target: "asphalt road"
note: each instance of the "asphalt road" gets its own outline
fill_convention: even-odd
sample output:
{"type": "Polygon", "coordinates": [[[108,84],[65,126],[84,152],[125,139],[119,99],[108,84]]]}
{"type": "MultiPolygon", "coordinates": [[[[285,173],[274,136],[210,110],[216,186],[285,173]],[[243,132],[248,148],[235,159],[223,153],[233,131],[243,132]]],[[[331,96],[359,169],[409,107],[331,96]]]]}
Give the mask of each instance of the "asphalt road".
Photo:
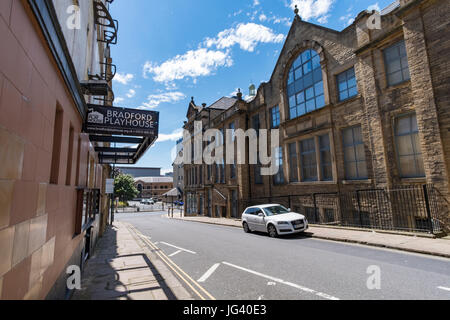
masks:
{"type": "Polygon", "coordinates": [[[297,235],[274,239],[268,237],[264,234],[246,234],[239,228],[168,219],[159,213],[141,213],[139,214],[117,214],[115,219],[131,223],[135,228],[148,237],[185,272],[217,299],[282,300],[337,299],[348,300],[363,299],[450,299],[450,260],[442,258],[351,244],[308,238],[297,235]],[[369,290],[367,283],[370,276],[371,285],[369,290]]]}

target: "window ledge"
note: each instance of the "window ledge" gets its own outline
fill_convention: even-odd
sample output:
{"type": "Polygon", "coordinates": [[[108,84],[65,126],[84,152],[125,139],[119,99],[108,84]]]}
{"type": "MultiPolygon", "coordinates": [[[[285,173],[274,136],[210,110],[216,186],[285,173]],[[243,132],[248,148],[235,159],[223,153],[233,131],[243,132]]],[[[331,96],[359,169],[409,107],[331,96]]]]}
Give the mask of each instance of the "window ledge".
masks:
{"type": "Polygon", "coordinates": [[[362,98],[362,94],[358,93],[357,95],[346,99],[341,101],[338,100],[333,106],[335,107],[339,107],[339,106],[347,104],[360,99],[362,98]]]}
{"type": "Polygon", "coordinates": [[[426,178],[424,177],[420,177],[416,178],[401,178],[401,183],[418,183],[422,184],[426,183],[426,178]]]}
{"type": "Polygon", "coordinates": [[[303,182],[295,182],[289,183],[289,185],[300,186],[317,185],[335,185],[338,183],[335,181],[305,181],[303,182]]]}
{"type": "Polygon", "coordinates": [[[353,184],[372,184],[372,179],[366,179],[362,180],[344,180],[343,179],[342,184],[346,185],[353,184]]]}

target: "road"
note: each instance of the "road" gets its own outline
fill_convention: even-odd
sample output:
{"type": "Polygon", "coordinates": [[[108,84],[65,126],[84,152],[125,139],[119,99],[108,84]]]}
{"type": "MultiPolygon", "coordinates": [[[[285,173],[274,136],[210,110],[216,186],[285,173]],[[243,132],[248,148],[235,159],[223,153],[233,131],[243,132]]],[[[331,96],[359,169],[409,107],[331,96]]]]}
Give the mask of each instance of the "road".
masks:
{"type": "Polygon", "coordinates": [[[158,213],[124,214],[116,214],[116,220],[130,223],[155,244],[178,266],[216,299],[285,300],[340,299],[345,300],[364,299],[450,299],[450,260],[442,258],[351,244],[302,237],[298,235],[275,239],[270,238],[263,234],[247,234],[238,228],[221,226],[169,219],[158,213]],[[372,289],[368,289],[367,282],[371,276],[372,289]]]}

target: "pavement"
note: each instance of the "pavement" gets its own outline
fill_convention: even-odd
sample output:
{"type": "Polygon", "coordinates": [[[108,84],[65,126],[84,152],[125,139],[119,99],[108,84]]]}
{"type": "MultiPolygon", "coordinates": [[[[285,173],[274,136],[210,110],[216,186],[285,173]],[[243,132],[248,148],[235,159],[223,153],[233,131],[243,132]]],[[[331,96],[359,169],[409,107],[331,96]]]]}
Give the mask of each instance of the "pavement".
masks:
{"type": "Polygon", "coordinates": [[[113,226],[109,226],[103,237],[99,240],[93,256],[88,262],[82,274],[81,290],[76,290],[72,298],[74,300],[193,300],[192,296],[181,284],[157,252],[146,243],[146,239],[129,224],[121,222],[115,222],[113,226]]]}
{"type": "MultiPolygon", "coordinates": [[[[393,249],[417,253],[419,253],[450,258],[450,238],[434,238],[425,234],[396,234],[379,231],[332,227],[325,227],[311,226],[304,235],[309,237],[329,240],[346,242],[393,249]]],[[[201,216],[184,217],[179,213],[175,213],[173,218],[188,221],[235,227],[242,228],[242,224],[241,220],[221,218],[213,218],[201,216]]]]}
{"type": "MultiPolygon", "coordinates": [[[[450,300],[450,260],[445,258],[346,242],[324,240],[300,234],[273,239],[262,233],[244,233],[242,228],[176,219],[169,219],[166,212],[160,213],[120,214],[116,215],[116,220],[128,224],[147,239],[150,246],[157,250],[171,266],[175,266],[176,276],[194,299],[255,300],[320,300],[412,299],[422,300],[435,299],[450,300]]],[[[430,241],[447,241],[440,239],[423,239],[430,241]]],[[[365,232],[366,237],[370,237],[370,232],[365,232]]]]}

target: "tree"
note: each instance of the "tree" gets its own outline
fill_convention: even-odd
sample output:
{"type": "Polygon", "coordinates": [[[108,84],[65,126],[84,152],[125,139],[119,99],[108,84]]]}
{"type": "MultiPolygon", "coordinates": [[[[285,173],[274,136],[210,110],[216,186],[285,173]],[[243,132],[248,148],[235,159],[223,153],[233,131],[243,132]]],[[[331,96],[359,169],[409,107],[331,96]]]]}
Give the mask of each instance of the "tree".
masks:
{"type": "Polygon", "coordinates": [[[134,178],[131,175],[121,174],[115,178],[115,184],[114,189],[115,195],[119,197],[120,201],[124,202],[127,201],[134,199],[139,193],[139,192],[135,186],[134,182],[134,178]]]}

